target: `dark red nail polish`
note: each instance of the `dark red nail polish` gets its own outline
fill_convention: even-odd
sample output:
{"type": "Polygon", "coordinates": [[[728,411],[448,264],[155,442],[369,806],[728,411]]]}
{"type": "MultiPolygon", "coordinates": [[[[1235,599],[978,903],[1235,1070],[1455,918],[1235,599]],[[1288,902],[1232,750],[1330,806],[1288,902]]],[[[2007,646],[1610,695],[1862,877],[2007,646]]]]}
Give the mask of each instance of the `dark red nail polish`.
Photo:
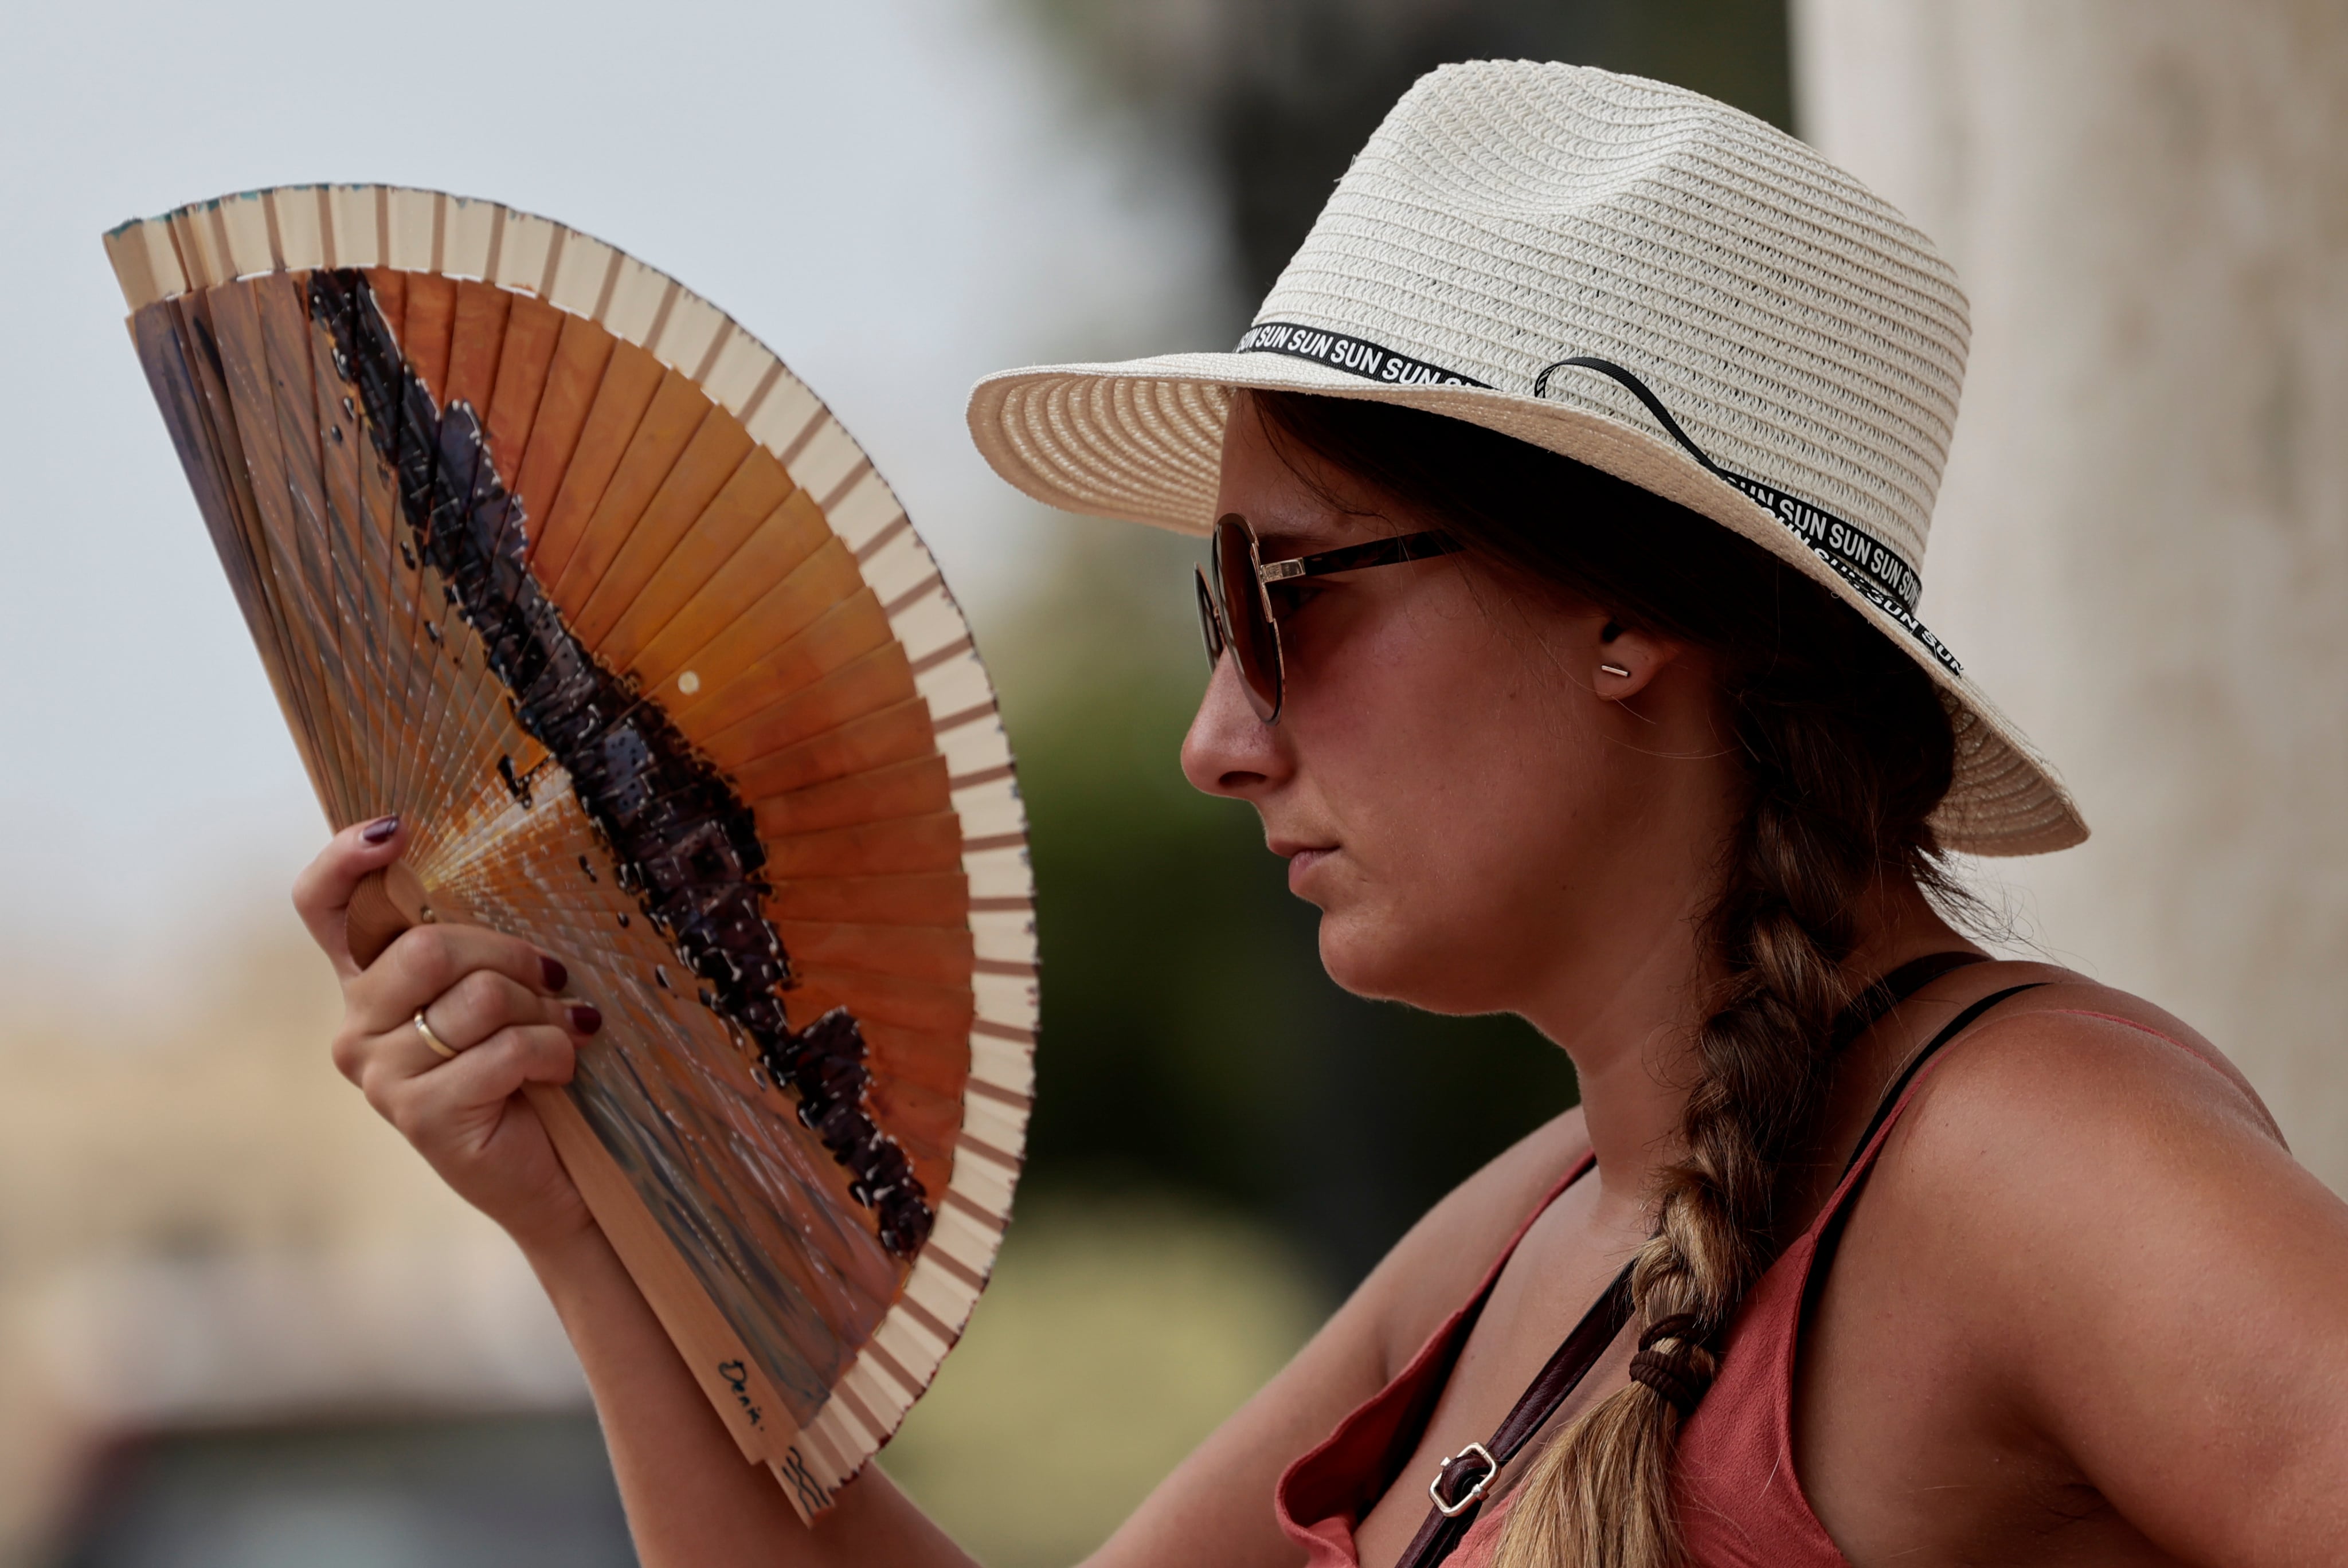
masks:
{"type": "Polygon", "coordinates": [[[568,1009],[572,1027],[574,1032],[583,1035],[592,1035],[599,1031],[602,1024],[602,1019],[599,1009],[590,1004],[574,1004],[568,1009]]]}
{"type": "Polygon", "coordinates": [[[567,988],[568,973],[566,967],[555,958],[542,955],[541,958],[543,987],[547,991],[558,993],[567,988]]]}
{"type": "Polygon", "coordinates": [[[400,825],[400,818],[396,814],[379,818],[366,825],[361,832],[362,841],[370,845],[378,845],[386,842],[395,835],[400,825]]]}

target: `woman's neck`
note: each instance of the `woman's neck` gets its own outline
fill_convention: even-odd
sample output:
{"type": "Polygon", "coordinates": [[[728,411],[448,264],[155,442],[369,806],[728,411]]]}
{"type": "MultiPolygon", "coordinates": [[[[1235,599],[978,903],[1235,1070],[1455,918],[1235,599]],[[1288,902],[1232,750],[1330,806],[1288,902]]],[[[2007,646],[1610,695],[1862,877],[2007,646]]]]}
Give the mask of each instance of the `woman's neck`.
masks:
{"type": "MultiPolygon", "coordinates": [[[[1704,947],[1702,908],[1689,907],[1601,945],[1602,974],[1585,963],[1557,1005],[1528,1017],[1574,1061],[1584,1115],[1597,1164],[1599,1204],[1629,1224],[1645,1211],[1660,1173],[1681,1157],[1680,1130],[1689,1095],[1700,1077],[1694,1048],[1718,979],[1718,964],[1704,947]]],[[[1846,968],[1861,983],[1929,953],[1973,947],[1936,912],[1920,890],[1903,876],[1896,886],[1878,885],[1859,910],[1860,938],[1846,968]]]]}

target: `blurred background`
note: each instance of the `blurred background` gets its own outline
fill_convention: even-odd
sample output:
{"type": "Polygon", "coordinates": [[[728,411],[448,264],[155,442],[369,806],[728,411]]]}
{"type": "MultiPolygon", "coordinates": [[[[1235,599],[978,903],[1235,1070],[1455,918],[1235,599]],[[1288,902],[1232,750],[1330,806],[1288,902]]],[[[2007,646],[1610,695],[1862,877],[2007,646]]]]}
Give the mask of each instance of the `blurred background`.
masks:
{"type": "Polygon", "coordinates": [[[380,179],[491,197],[586,228],[685,280],[773,344],[860,435],[934,547],[994,669],[1031,814],[1045,972],[1040,1099],[1018,1222],[972,1331],[883,1462],[987,1563],[1073,1562],[1287,1355],[1421,1208],[1575,1092],[1562,1056],[1509,1020],[1434,1020],[1337,993],[1247,811],[1189,793],[1175,752],[1201,678],[1182,540],[1038,511],[986,473],[961,425],[968,383],[1004,364],[1229,344],[1384,108],[1433,64],[1490,56],[1571,59],[1683,82],[1813,138],[1941,240],[1974,300],[1974,364],[1928,568],[1927,617],[2069,775],[2099,836],[2054,861],[1968,867],[2026,945],[2154,996],[2237,1055],[2320,1175],[2348,1184],[2348,1091],[2332,986],[2348,957],[2348,15],[2327,0],[1021,0],[409,5],[391,30],[376,14],[234,0],[220,6],[13,6],[0,20],[0,1563],[35,1565],[592,1564],[631,1560],[576,1364],[513,1249],[436,1184],[325,1061],[335,997],[283,895],[324,831],[128,347],[98,231],[187,200],[270,183],[380,179]]]}

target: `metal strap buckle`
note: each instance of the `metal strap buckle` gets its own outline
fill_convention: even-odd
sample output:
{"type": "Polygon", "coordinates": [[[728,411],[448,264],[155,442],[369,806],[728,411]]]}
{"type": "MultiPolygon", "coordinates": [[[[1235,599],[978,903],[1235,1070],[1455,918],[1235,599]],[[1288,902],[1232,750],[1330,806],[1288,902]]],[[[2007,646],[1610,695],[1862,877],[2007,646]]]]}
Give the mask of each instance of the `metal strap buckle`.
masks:
{"type": "Polygon", "coordinates": [[[1437,1476],[1430,1481],[1428,1491],[1435,1507],[1446,1518],[1454,1517],[1482,1498],[1497,1476],[1498,1467],[1488,1449],[1479,1442],[1473,1442],[1455,1455],[1442,1460],[1437,1476]],[[1447,1501],[1442,1490],[1453,1465],[1472,1457],[1482,1460],[1483,1472],[1469,1489],[1455,1501],[1447,1501]]]}

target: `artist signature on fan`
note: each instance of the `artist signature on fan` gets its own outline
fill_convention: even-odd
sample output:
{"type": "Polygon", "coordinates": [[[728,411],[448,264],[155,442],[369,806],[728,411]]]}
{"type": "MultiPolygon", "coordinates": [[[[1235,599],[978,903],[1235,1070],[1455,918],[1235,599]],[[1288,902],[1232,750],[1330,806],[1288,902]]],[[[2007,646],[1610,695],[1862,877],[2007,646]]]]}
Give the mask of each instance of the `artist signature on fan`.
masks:
{"type": "MultiPolygon", "coordinates": [[[[810,1513],[829,1505],[832,1494],[809,1471],[796,1444],[788,1450],[786,1461],[773,1467],[778,1477],[797,1491],[801,1506],[810,1513]]],[[[747,1394],[747,1367],[742,1360],[730,1360],[719,1363],[716,1369],[722,1380],[728,1386],[754,1427],[762,1425],[762,1413],[747,1394]]]]}
{"type": "Polygon", "coordinates": [[[747,1395],[747,1371],[746,1364],[739,1360],[729,1360],[719,1364],[716,1369],[720,1377],[731,1389],[753,1427],[762,1425],[762,1412],[747,1395]]]}

